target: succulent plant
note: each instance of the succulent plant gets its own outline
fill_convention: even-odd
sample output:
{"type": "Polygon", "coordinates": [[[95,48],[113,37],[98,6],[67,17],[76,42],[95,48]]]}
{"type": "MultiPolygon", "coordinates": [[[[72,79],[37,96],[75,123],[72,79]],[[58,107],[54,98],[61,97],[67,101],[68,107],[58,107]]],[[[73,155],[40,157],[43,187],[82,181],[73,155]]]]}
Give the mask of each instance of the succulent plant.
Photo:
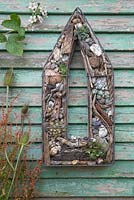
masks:
{"type": "Polygon", "coordinates": [[[105,154],[105,153],[101,144],[96,141],[91,141],[93,142],[89,142],[87,147],[85,151],[88,156],[91,160],[97,160],[99,158],[104,158],[105,154]]]}

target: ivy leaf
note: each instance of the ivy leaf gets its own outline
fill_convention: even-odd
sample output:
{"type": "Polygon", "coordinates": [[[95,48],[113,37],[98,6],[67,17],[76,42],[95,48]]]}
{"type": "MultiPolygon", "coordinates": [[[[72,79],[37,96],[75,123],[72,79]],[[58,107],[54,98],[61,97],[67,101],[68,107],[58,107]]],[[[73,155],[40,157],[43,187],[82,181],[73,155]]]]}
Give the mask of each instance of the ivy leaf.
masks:
{"type": "Polygon", "coordinates": [[[19,27],[17,31],[18,31],[19,36],[22,37],[23,40],[25,37],[25,28],[23,27],[19,27]]]}
{"type": "Polygon", "coordinates": [[[10,35],[8,38],[8,40],[6,44],[6,48],[9,53],[16,56],[22,56],[23,54],[23,43],[19,42],[19,38],[17,34],[15,35],[10,35]]]}
{"type": "Polygon", "coordinates": [[[13,30],[17,31],[20,26],[21,23],[20,18],[19,16],[15,14],[11,14],[10,16],[10,20],[5,20],[2,22],[2,26],[3,26],[9,29],[13,29],[13,30]]]}
{"type": "Polygon", "coordinates": [[[0,33],[0,43],[6,42],[7,40],[6,36],[4,34],[0,33]]]}
{"type": "Polygon", "coordinates": [[[16,21],[18,24],[19,27],[21,25],[21,21],[20,17],[16,14],[11,14],[10,17],[12,21],[16,21]]]}

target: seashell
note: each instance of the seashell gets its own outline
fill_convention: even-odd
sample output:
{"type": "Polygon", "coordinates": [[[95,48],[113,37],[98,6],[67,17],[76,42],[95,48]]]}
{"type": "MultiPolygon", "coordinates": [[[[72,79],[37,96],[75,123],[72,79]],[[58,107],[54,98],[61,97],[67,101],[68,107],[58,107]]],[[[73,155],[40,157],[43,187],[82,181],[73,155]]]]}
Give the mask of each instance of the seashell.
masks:
{"type": "Polygon", "coordinates": [[[98,158],[97,163],[99,164],[103,163],[104,160],[102,158],[98,158]]]}
{"type": "Polygon", "coordinates": [[[53,101],[49,101],[48,104],[48,105],[51,109],[54,105],[54,102],[53,101]]]}
{"type": "Polygon", "coordinates": [[[72,21],[73,25],[74,24],[80,23],[80,19],[78,18],[74,18],[72,21]]]}
{"type": "Polygon", "coordinates": [[[55,63],[56,61],[53,59],[51,59],[51,63],[55,63]]]}
{"type": "Polygon", "coordinates": [[[96,119],[97,118],[93,118],[92,120],[92,124],[96,130],[98,128],[101,126],[101,121],[96,119]]]}
{"type": "Polygon", "coordinates": [[[69,58],[69,56],[68,55],[64,55],[62,58],[63,63],[64,62],[67,62],[69,58]]]}
{"type": "Polygon", "coordinates": [[[54,70],[56,72],[60,71],[59,70],[57,66],[54,70]]]}
{"type": "Polygon", "coordinates": [[[96,138],[90,138],[92,142],[96,142],[96,138]]]}
{"type": "Polygon", "coordinates": [[[81,28],[83,26],[82,23],[77,23],[75,26],[76,30],[78,28],[81,28]]]}
{"type": "Polygon", "coordinates": [[[102,51],[99,45],[94,43],[94,45],[93,43],[90,47],[90,49],[95,55],[100,56],[102,53],[102,51]]]}
{"type": "Polygon", "coordinates": [[[62,78],[59,73],[57,73],[50,69],[48,69],[45,71],[46,81],[47,85],[49,83],[50,84],[54,84],[61,81],[62,79],[62,78]]]}
{"type": "Polygon", "coordinates": [[[51,64],[51,69],[54,69],[58,66],[54,63],[51,64]]]}
{"type": "Polygon", "coordinates": [[[112,111],[110,109],[108,112],[108,116],[112,116],[112,111]]]}
{"type": "Polygon", "coordinates": [[[54,59],[57,61],[62,57],[61,52],[61,51],[57,46],[54,50],[53,55],[54,59]]]}
{"type": "Polygon", "coordinates": [[[79,161],[77,160],[73,160],[72,163],[72,165],[76,165],[79,161]]]}
{"type": "Polygon", "coordinates": [[[101,125],[100,129],[99,127],[99,137],[101,137],[102,138],[107,136],[108,132],[104,125],[101,125]]]}
{"type": "Polygon", "coordinates": [[[60,152],[61,150],[61,146],[54,146],[56,147],[52,147],[50,150],[50,155],[53,156],[60,152]]]}

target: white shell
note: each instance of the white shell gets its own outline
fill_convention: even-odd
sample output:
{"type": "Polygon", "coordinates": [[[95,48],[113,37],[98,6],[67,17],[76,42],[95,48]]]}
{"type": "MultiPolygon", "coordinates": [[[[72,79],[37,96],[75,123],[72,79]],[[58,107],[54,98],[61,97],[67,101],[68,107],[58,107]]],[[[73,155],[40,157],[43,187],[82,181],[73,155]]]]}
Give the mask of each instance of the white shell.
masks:
{"type": "Polygon", "coordinates": [[[54,146],[56,147],[52,147],[50,150],[50,155],[54,156],[55,155],[59,152],[61,151],[61,146],[54,146]]]}
{"type": "Polygon", "coordinates": [[[75,26],[75,28],[81,28],[82,26],[82,24],[81,23],[77,23],[75,26]]]}
{"type": "Polygon", "coordinates": [[[107,136],[107,130],[102,124],[101,127],[99,129],[99,137],[101,137],[102,138],[107,136]]]}
{"type": "Polygon", "coordinates": [[[90,47],[90,49],[95,55],[100,56],[102,53],[102,51],[99,45],[97,44],[92,44],[90,47]]]}

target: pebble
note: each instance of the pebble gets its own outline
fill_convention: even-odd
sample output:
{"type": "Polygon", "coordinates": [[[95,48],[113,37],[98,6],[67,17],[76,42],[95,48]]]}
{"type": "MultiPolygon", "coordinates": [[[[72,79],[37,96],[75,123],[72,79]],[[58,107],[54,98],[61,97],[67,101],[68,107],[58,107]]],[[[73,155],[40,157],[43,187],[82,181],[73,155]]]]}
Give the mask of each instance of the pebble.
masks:
{"type": "Polygon", "coordinates": [[[51,69],[54,69],[58,66],[54,63],[51,64],[51,69]]]}
{"type": "Polygon", "coordinates": [[[75,18],[72,20],[73,24],[75,24],[80,23],[80,19],[79,18],[75,18]]]}
{"type": "Polygon", "coordinates": [[[75,28],[81,28],[83,26],[82,23],[77,23],[75,26],[75,28]]]}
{"type": "Polygon", "coordinates": [[[57,66],[54,70],[56,72],[60,71],[59,70],[57,66]]]}
{"type": "Polygon", "coordinates": [[[95,55],[100,56],[102,53],[102,51],[99,45],[94,43],[94,45],[93,43],[90,47],[90,49],[95,55]]]}
{"type": "Polygon", "coordinates": [[[64,62],[68,61],[69,57],[68,55],[64,55],[62,58],[63,63],[64,62]]]}
{"type": "Polygon", "coordinates": [[[99,137],[103,138],[107,136],[108,133],[106,127],[105,129],[104,125],[100,125],[102,126],[99,128],[99,137]]]}
{"type": "Polygon", "coordinates": [[[54,106],[54,102],[52,101],[50,101],[49,100],[48,105],[50,108],[54,106]]]}

